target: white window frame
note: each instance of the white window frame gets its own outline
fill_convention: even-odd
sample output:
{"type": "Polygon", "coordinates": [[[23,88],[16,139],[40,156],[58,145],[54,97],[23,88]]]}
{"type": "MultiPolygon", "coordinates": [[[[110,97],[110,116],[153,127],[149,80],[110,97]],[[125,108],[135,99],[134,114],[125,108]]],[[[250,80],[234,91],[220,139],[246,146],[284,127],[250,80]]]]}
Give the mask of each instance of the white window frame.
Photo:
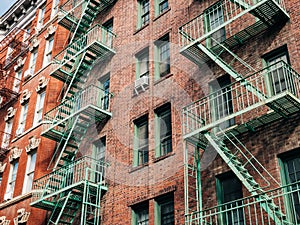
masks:
{"type": "Polygon", "coordinates": [[[36,64],[38,53],[37,49],[33,51],[31,55],[29,67],[29,69],[32,75],[33,73],[34,75],[36,64]]]}
{"type": "Polygon", "coordinates": [[[10,193],[14,194],[15,186],[18,173],[18,168],[19,164],[18,160],[14,160],[10,165],[10,168],[9,177],[7,185],[6,194],[10,193]],[[15,171],[15,175],[14,177],[14,173],[15,171]]]}
{"type": "Polygon", "coordinates": [[[25,131],[25,127],[28,113],[28,104],[29,106],[28,102],[22,106],[21,112],[19,120],[19,123],[17,131],[17,136],[24,132],[25,131]]]}
{"type": "Polygon", "coordinates": [[[44,57],[43,66],[45,66],[49,64],[51,62],[52,58],[52,54],[54,42],[54,36],[51,36],[47,42],[46,45],[45,53],[44,57]]]}
{"type": "Polygon", "coordinates": [[[37,152],[35,151],[32,152],[32,153],[28,155],[27,165],[26,168],[26,172],[24,180],[23,188],[22,193],[24,194],[30,192],[32,190],[32,186],[34,178],[34,175],[36,163],[37,152]],[[31,177],[31,181],[30,179],[31,177]]]}
{"type": "Polygon", "coordinates": [[[20,70],[18,70],[15,74],[14,84],[13,87],[13,91],[18,93],[20,90],[21,83],[22,77],[22,72],[23,72],[21,68],[20,70]]]}
{"type": "Polygon", "coordinates": [[[39,10],[38,18],[37,27],[38,29],[42,28],[43,24],[44,24],[44,20],[46,8],[45,4],[44,6],[42,6],[39,10]]]}
{"type": "Polygon", "coordinates": [[[7,121],[5,125],[5,127],[4,134],[2,138],[2,142],[1,146],[2,148],[6,148],[10,145],[9,144],[11,138],[11,134],[13,125],[13,119],[11,119],[7,121]]]}
{"type": "Polygon", "coordinates": [[[53,0],[52,5],[51,18],[52,18],[58,13],[59,9],[60,0],[53,0]]]}
{"type": "Polygon", "coordinates": [[[43,111],[44,105],[46,94],[46,92],[44,91],[40,93],[39,93],[37,97],[37,100],[35,110],[34,121],[34,125],[36,125],[40,123],[41,121],[42,123],[43,115],[43,111]]]}

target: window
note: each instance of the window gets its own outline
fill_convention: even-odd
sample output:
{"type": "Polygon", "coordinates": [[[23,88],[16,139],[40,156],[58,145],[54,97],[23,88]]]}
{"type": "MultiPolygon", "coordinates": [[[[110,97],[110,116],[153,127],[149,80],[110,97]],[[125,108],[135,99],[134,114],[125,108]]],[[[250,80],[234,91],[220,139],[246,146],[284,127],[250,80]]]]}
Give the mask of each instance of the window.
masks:
{"type": "Polygon", "coordinates": [[[268,66],[268,74],[266,82],[267,82],[267,86],[269,95],[274,95],[282,92],[288,89],[289,90],[293,92],[294,90],[294,85],[293,87],[294,82],[290,79],[292,79],[289,75],[290,73],[285,68],[283,63],[289,64],[289,60],[288,53],[286,48],[281,48],[272,52],[265,57],[266,66],[268,66]]]}
{"type": "MultiPolygon", "coordinates": [[[[222,4],[218,3],[214,5],[205,10],[205,16],[206,22],[205,31],[208,32],[213,30],[219,27],[224,23],[224,19],[223,8],[222,4]]],[[[207,43],[208,47],[212,47],[216,45],[218,43],[220,43],[224,41],[226,37],[225,32],[225,27],[219,29],[210,36],[210,38],[207,43]]]]}
{"type": "Polygon", "coordinates": [[[242,189],[242,185],[239,179],[234,175],[230,173],[224,175],[217,178],[217,193],[218,203],[223,205],[222,206],[222,210],[225,211],[219,219],[221,220],[220,224],[235,225],[243,225],[245,224],[244,217],[244,212],[242,207],[238,207],[242,205],[242,201],[234,201],[240,199],[243,197],[242,189]]]}
{"type": "Polygon", "coordinates": [[[15,75],[14,83],[13,87],[13,91],[18,93],[20,89],[21,82],[22,76],[22,70],[18,70],[15,75]]]}
{"type": "Polygon", "coordinates": [[[31,74],[34,74],[35,70],[35,69],[37,58],[38,53],[37,55],[37,48],[33,53],[32,51],[30,62],[29,69],[31,74]]]}
{"type": "MultiPolygon", "coordinates": [[[[220,77],[216,80],[210,83],[211,100],[212,116],[213,120],[219,120],[233,113],[233,107],[231,89],[227,86],[231,83],[229,75],[225,75],[220,77]]],[[[235,124],[234,119],[231,119],[224,122],[220,125],[220,128],[227,128],[235,124]]]]}
{"type": "Polygon", "coordinates": [[[109,106],[110,90],[110,74],[108,74],[99,79],[100,87],[103,91],[101,94],[100,99],[100,105],[104,110],[108,110],[109,106]]]}
{"type": "Polygon", "coordinates": [[[132,225],[148,225],[149,223],[149,207],[148,202],[146,203],[139,204],[133,207],[132,214],[132,225]]]}
{"type": "Polygon", "coordinates": [[[289,194],[286,200],[287,208],[288,208],[287,212],[289,212],[287,214],[291,221],[293,221],[293,224],[300,224],[300,170],[300,157],[298,152],[294,155],[295,154],[283,158],[282,161],[283,166],[281,166],[282,170],[281,169],[282,178],[283,176],[284,185],[289,185],[287,188],[286,187],[286,191],[291,194],[289,194]],[[288,184],[292,184],[294,185],[290,185],[288,184]]]}
{"type": "Polygon", "coordinates": [[[1,186],[3,178],[3,173],[0,173],[0,186],[1,186]]]}
{"type": "Polygon", "coordinates": [[[168,0],[155,0],[155,16],[157,16],[162,13],[168,10],[169,6],[168,0]]]}
{"type": "Polygon", "coordinates": [[[37,28],[41,28],[43,26],[44,22],[44,18],[45,14],[46,6],[42,6],[44,7],[40,8],[38,17],[37,28]]]}
{"type": "Polygon", "coordinates": [[[173,225],[175,224],[174,219],[174,198],[173,193],[171,194],[169,194],[156,199],[155,202],[155,224],[158,225],[173,225]]]}
{"type": "Polygon", "coordinates": [[[169,35],[166,35],[166,36],[159,40],[155,42],[155,78],[157,79],[166,75],[170,73],[170,50],[169,35]]]}
{"type": "Polygon", "coordinates": [[[42,120],[43,113],[43,109],[44,105],[45,97],[46,92],[45,91],[43,92],[39,94],[38,93],[36,106],[34,120],[34,125],[35,125],[41,122],[42,120]]]}
{"type": "Polygon", "coordinates": [[[10,62],[11,58],[10,60],[11,56],[12,52],[13,54],[14,46],[14,42],[13,42],[10,44],[9,45],[7,49],[6,59],[10,62]]]}
{"type": "Polygon", "coordinates": [[[93,158],[101,162],[96,166],[95,170],[101,173],[102,174],[97,174],[96,178],[98,182],[99,181],[102,180],[103,176],[105,175],[105,168],[103,162],[105,162],[106,146],[106,137],[103,137],[93,143],[93,158]],[[102,175],[102,178],[101,177],[102,175]]]}
{"type": "Polygon", "coordinates": [[[8,185],[7,187],[6,194],[11,195],[10,197],[12,197],[12,196],[14,192],[15,184],[17,175],[18,167],[18,161],[13,161],[11,164],[10,174],[9,176],[8,185]]]}
{"type": "Polygon", "coordinates": [[[23,42],[26,43],[27,43],[27,42],[30,37],[31,27],[30,26],[26,28],[25,29],[23,37],[23,42]]]}
{"type": "Polygon", "coordinates": [[[54,0],[52,5],[52,9],[51,18],[52,18],[58,13],[60,0],[54,0]]]}
{"type": "Polygon", "coordinates": [[[44,59],[44,66],[45,66],[51,62],[52,58],[52,53],[54,40],[54,36],[53,36],[47,41],[46,46],[46,47],[44,59]]]}
{"type": "Polygon", "coordinates": [[[106,27],[106,31],[103,31],[103,44],[104,42],[107,46],[112,47],[113,41],[113,18],[109,20],[102,25],[105,29],[106,27]]]}
{"type": "Polygon", "coordinates": [[[4,133],[2,141],[2,143],[1,147],[4,148],[8,148],[10,141],[12,129],[13,124],[13,120],[11,118],[10,120],[6,122],[4,133]]]}
{"type": "Polygon", "coordinates": [[[148,162],[149,158],[149,154],[148,141],[149,143],[148,136],[148,116],[144,116],[135,121],[134,128],[134,166],[142,165],[148,162]]]}
{"type": "Polygon", "coordinates": [[[32,187],[33,180],[34,176],[35,167],[36,163],[36,152],[34,152],[29,155],[28,156],[27,166],[25,178],[24,183],[23,189],[23,193],[26,193],[31,191],[32,187]]]}
{"type": "Polygon", "coordinates": [[[149,23],[150,15],[150,5],[149,0],[141,0],[139,1],[138,2],[138,28],[140,28],[145,25],[149,23]]]}
{"type": "Polygon", "coordinates": [[[156,126],[155,135],[156,147],[155,156],[157,157],[165,155],[170,152],[172,151],[172,135],[171,114],[171,108],[170,104],[166,104],[155,111],[155,116],[156,126]]]}
{"type": "Polygon", "coordinates": [[[22,106],[20,117],[19,124],[17,131],[17,136],[22,134],[25,130],[26,121],[28,112],[28,103],[26,103],[26,104],[22,106]]]}
{"type": "Polygon", "coordinates": [[[145,76],[149,76],[149,49],[147,48],[145,49],[136,55],[136,77],[137,79],[142,77],[145,76]]]}

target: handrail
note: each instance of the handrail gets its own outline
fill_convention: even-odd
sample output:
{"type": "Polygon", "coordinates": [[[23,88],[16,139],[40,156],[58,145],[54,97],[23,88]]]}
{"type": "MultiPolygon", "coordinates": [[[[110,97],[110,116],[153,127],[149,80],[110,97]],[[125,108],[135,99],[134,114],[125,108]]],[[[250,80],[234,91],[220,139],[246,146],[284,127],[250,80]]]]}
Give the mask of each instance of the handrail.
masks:
{"type": "Polygon", "coordinates": [[[240,81],[236,81],[196,101],[189,104],[183,108],[183,124],[184,134],[189,133],[206,125],[211,124],[233,114],[238,113],[242,114],[249,110],[259,106],[261,104],[266,100],[287,91],[299,98],[300,96],[300,77],[298,73],[282,60],[269,66],[244,78],[240,81]],[[247,89],[247,85],[251,85],[257,89],[251,91],[247,89]],[[266,97],[262,99],[257,97],[256,93],[253,92],[257,92],[266,97]]]}

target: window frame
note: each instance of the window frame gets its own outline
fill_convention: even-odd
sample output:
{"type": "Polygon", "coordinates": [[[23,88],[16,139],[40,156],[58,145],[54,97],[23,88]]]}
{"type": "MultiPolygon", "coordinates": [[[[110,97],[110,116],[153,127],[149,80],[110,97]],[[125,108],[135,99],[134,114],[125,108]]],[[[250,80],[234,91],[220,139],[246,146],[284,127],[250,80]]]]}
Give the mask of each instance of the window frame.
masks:
{"type": "Polygon", "coordinates": [[[147,47],[143,49],[143,50],[136,54],[136,79],[138,79],[144,76],[148,76],[148,78],[150,73],[149,68],[149,47],[147,47]],[[145,72],[141,71],[143,62],[144,63],[146,64],[146,70],[145,72]]]}
{"type": "Polygon", "coordinates": [[[5,132],[2,138],[2,140],[1,147],[3,148],[7,148],[9,145],[11,139],[11,135],[13,126],[13,118],[11,119],[7,121],[6,120],[5,127],[4,132],[5,132]],[[7,144],[6,145],[6,140],[9,143],[7,144]]]}
{"type": "Polygon", "coordinates": [[[18,174],[19,161],[17,160],[13,160],[10,164],[10,168],[9,177],[6,190],[6,194],[11,192],[13,197],[14,194],[15,188],[15,187],[18,174]]]}
{"type": "MultiPolygon", "coordinates": [[[[286,45],[283,46],[278,48],[262,56],[262,61],[264,69],[265,67],[270,68],[271,65],[275,63],[276,63],[277,59],[278,59],[284,56],[286,57],[286,60],[282,60],[285,62],[289,65],[290,65],[290,59],[288,50],[286,45]],[[275,62],[270,62],[273,61],[275,62]]],[[[270,74],[274,71],[269,71],[269,74],[266,75],[265,78],[267,95],[270,97],[277,94],[281,92],[282,91],[273,90],[276,88],[273,86],[272,77],[271,79],[272,74],[270,74]]],[[[280,85],[281,87],[282,80],[280,80],[280,85]]],[[[280,70],[280,68],[276,68],[275,70],[280,70]]],[[[292,88],[295,90],[295,87],[292,88]]]]}
{"type": "Polygon", "coordinates": [[[149,160],[149,127],[148,114],[147,114],[134,121],[134,144],[133,161],[133,165],[134,167],[143,165],[148,164],[149,160]],[[140,129],[145,126],[146,126],[146,134],[147,138],[144,145],[140,146],[140,138],[139,140],[140,129]],[[142,150],[144,154],[141,153],[142,150]],[[146,153],[146,157],[145,155],[146,153]]]}
{"type": "Polygon", "coordinates": [[[103,109],[106,110],[108,110],[110,106],[110,73],[108,73],[102,76],[98,79],[99,86],[103,91],[103,93],[101,92],[98,105],[103,109]]]}
{"type": "Polygon", "coordinates": [[[138,0],[138,14],[137,29],[139,29],[149,24],[150,20],[150,1],[148,0],[138,0]],[[145,7],[148,10],[144,11],[145,7]],[[142,19],[145,18],[147,19],[142,19]]]}
{"type": "Polygon", "coordinates": [[[35,169],[37,160],[37,151],[33,151],[29,154],[28,155],[26,169],[26,173],[24,179],[24,181],[22,193],[24,194],[30,192],[32,190],[32,186],[34,178],[35,169]],[[29,180],[30,176],[32,176],[31,180],[29,180]],[[32,159],[34,155],[34,161],[32,159]],[[34,162],[35,163],[33,165],[32,162],[34,162]]]}
{"type": "Polygon", "coordinates": [[[59,10],[60,0],[53,0],[52,5],[51,18],[52,18],[57,14],[59,10]]]}
{"type": "MultiPolygon", "coordinates": [[[[300,160],[299,153],[298,154],[299,149],[284,154],[279,156],[278,161],[280,168],[280,175],[282,182],[284,186],[289,186],[285,188],[287,193],[290,192],[291,192],[290,186],[289,185],[292,184],[289,180],[290,179],[288,176],[287,171],[287,164],[286,166],[287,161],[296,160],[300,160]]],[[[300,214],[297,216],[299,216],[297,219],[295,213],[292,209],[294,207],[292,202],[294,197],[290,194],[289,196],[285,196],[284,200],[284,204],[287,212],[287,216],[289,220],[296,224],[300,222],[300,214]],[[298,218],[298,221],[294,221],[297,220],[298,218]]],[[[298,200],[300,203],[300,198],[298,193],[298,200]]],[[[297,189],[298,188],[300,188],[298,183],[297,189]]],[[[298,180],[295,182],[299,182],[298,180]]]]}
{"type": "Polygon", "coordinates": [[[14,80],[13,89],[14,92],[19,93],[21,87],[21,83],[23,70],[22,69],[18,69],[20,70],[16,71],[14,80]]]}
{"type": "MultiPolygon", "coordinates": [[[[155,110],[155,157],[157,158],[162,156],[167,155],[173,151],[173,143],[172,137],[173,133],[172,128],[172,110],[171,105],[172,104],[168,103],[160,107],[155,110]],[[170,124],[170,131],[167,131],[164,137],[162,137],[161,131],[162,121],[162,117],[167,117],[165,116],[169,116],[170,124]],[[171,142],[166,144],[171,146],[166,151],[162,149],[162,142],[171,142]]],[[[164,124],[166,124],[165,121],[164,124]]]]}
{"type": "MultiPolygon", "coordinates": [[[[227,172],[227,173],[219,175],[216,178],[216,194],[218,205],[224,205],[225,204],[229,202],[238,200],[243,198],[243,186],[241,181],[231,172],[227,172]],[[228,200],[224,200],[224,191],[223,182],[230,180],[232,181],[235,180],[239,185],[238,190],[239,188],[239,196],[233,199],[228,200]]],[[[218,220],[220,224],[230,224],[230,221],[226,221],[228,220],[228,215],[224,212],[218,216],[218,220]]],[[[245,225],[246,220],[244,220],[245,213],[243,208],[238,208],[238,212],[240,216],[240,212],[243,216],[243,220],[242,221],[234,221],[231,225],[235,224],[235,222],[236,222],[240,225],[240,224],[244,224],[245,225]]],[[[231,217],[234,213],[230,211],[228,213],[231,217]]],[[[239,207],[242,203],[242,201],[241,200],[239,203],[238,201],[239,207]]],[[[224,209],[220,206],[220,210],[227,210],[225,209],[224,209]]],[[[235,184],[231,181],[231,185],[235,184]]],[[[237,195],[237,192],[233,193],[237,195]]]]}
{"type": "MultiPolygon", "coordinates": [[[[206,9],[205,8],[204,15],[205,33],[207,33],[213,30],[225,22],[224,18],[224,10],[222,4],[218,3],[216,3],[206,9]],[[217,21],[220,19],[220,16],[216,18],[212,21],[211,17],[213,16],[216,9],[213,8],[221,9],[221,22],[217,21]],[[212,23],[217,23],[216,27],[212,25],[212,23]]],[[[225,40],[226,40],[226,31],[225,27],[222,27],[215,32],[210,35],[213,36],[217,36],[217,40],[220,44],[221,43],[225,40]]],[[[206,46],[210,48],[215,46],[218,44],[215,42],[209,36],[206,40],[206,46]]],[[[216,13],[219,14],[219,12],[216,13]]]]}
{"type": "Polygon", "coordinates": [[[136,204],[138,205],[133,206],[131,212],[132,210],[132,220],[131,225],[149,225],[149,203],[147,200],[147,202],[136,204]],[[142,215],[146,215],[146,220],[144,219],[143,221],[139,221],[139,217],[141,217],[141,213],[142,213],[146,212],[146,213],[142,215]]]}
{"type": "Polygon", "coordinates": [[[105,168],[104,164],[106,163],[106,157],[107,145],[107,141],[106,136],[104,136],[93,142],[92,149],[92,155],[94,159],[104,163],[100,163],[100,165],[96,164],[95,168],[95,171],[102,173],[100,174],[96,173],[95,177],[95,181],[99,182],[103,180],[105,175],[105,168]],[[100,158],[97,156],[101,156],[100,158]]]}
{"type": "Polygon", "coordinates": [[[49,64],[52,60],[52,55],[54,44],[54,37],[53,35],[47,40],[46,45],[44,56],[43,66],[45,66],[49,64]]]}
{"type": "Polygon", "coordinates": [[[159,40],[155,41],[154,56],[155,57],[154,64],[154,74],[155,80],[157,80],[171,73],[171,65],[170,67],[171,61],[171,54],[170,37],[169,33],[160,38],[159,40]],[[166,67],[163,71],[161,68],[162,66],[165,67],[166,67]],[[167,55],[166,56],[168,57],[161,57],[163,56],[167,55]],[[166,48],[166,49],[163,48],[167,47],[166,48]]]}
{"type": "Polygon", "coordinates": [[[35,73],[36,63],[38,55],[38,52],[36,48],[31,54],[30,62],[29,67],[29,71],[33,74],[35,73]]]}
{"type": "Polygon", "coordinates": [[[176,224],[175,223],[175,209],[174,198],[174,194],[173,192],[162,196],[155,198],[154,203],[154,209],[155,225],[164,225],[163,221],[162,210],[162,206],[170,204],[172,204],[172,211],[173,221],[172,225],[176,224]]]}
{"type": "Polygon", "coordinates": [[[42,122],[43,118],[43,111],[45,103],[46,93],[46,91],[44,91],[40,92],[37,96],[37,99],[36,104],[34,118],[34,123],[32,124],[36,125],[42,122]]]}
{"type": "MultiPolygon", "coordinates": [[[[29,102],[27,102],[23,105],[22,106],[22,107],[20,115],[19,122],[18,126],[17,131],[22,128],[22,132],[19,133],[23,133],[25,131],[26,123],[28,112],[28,110],[29,102]]],[[[21,134],[17,134],[17,136],[19,135],[21,134]]]]}
{"type": "Polygon", "coordinates": [[[44,23],[46,9],[46,5],[44,5],[40,8],[39,9],[37,24],[37,28],[39,29],[43,27],[44,23]]]}
{"type": "Polygon", "coordinates": [[[169,10],[170,6],[169,5],[169,1],[167,0],[155,0],[155,15],[156,17],[160,15],[169,10]],[[161,7],[166,4],[167,4],[167,7],[161,7]]]}

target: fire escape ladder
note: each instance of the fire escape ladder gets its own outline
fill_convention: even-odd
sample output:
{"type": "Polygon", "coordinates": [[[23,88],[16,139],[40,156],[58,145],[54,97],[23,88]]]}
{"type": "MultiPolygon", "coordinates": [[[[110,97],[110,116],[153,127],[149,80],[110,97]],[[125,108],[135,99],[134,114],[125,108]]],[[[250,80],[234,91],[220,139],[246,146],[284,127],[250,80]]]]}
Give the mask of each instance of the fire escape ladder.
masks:
{"type": "Polygon", "coordinates": [[[215,133],[205,133],[204,135],[212,146],[235,174],[243,184],[246,188],[260,203],[261,208],[272,218],[276,225],[285,225],[292,224],[287,220],[286,216],[274,202],[265,192],[264,188],[266,188],[270,185],[270,182],[274,182],[278,185],[278,183],[268,172],[255,158],[251,153],[234,135],[225,133],[219,128],[215,133]],[[263,187],[256,181],[254,177],[260,177],[267,184],[263,187]],[[260,172],[258,166],[262,168],[259,168],[266,174],[271,177],[271,181],[267,179],[266,175],[260,172]],[[234,150],[230,150],[226,145],[228,141],[234,150]],[[254,171],[257,174],[252,175],[254,171]]]}
{"type": "Polygon", "coordinates": [[[62,100],[63,102],[65,99],[69,99],[75,94],[82,89],[83,86],[87,79],[87,76],[84,75],[83,62],[84,64],[86,54],[88,53],[84,52],[75,58],[71,69],[75,71],[72,73],[72,77],[68,77],[71,78],[70,82],[66,81],[66,91],[64,92],[64,96],[62,100]]]}
{"type": "Polygon", "coordinates": [[[202,209],[201,186],[201,180],[200,161],[201,155],[200,157],[200,152],[198,147],[195,147],[193,151],[192,151],[190,156],[188,153],[189,151],[187,150],[188,146],[186,146],[185,157],[185,218],[186,216],[185,221],[190,221],[186,224],[196,224],[194,223],[200,224],[200,220],[201,216],[200,217],[199,213],[201,214],[202,209]]]}
{"type": "Polygon", "coordinates": [[[76,216],[78,210],[80,206],[81,199],[80,196],[77,196],[70,191],[69,192],[61,194],[53,210],[50,218],[47,225],[69,224],[72,224],[76,216]]]}
{"type": "MultiPolygon", "coordinates": [[[[89,123],[90,119],[85,117],[81,115],[76,115],[76,116],[69,118],[65,124],[65,131],[61,139],[57,148],[60,152],[58,157],[55,161],[54,168],[61,167],[68,164],[68,163],[73,162],[78,151],[81,143],[85,135],[90,124],[89,123]]],[[[52,162],[56,156],[54,153],[53,157],[52,162]]]]}

